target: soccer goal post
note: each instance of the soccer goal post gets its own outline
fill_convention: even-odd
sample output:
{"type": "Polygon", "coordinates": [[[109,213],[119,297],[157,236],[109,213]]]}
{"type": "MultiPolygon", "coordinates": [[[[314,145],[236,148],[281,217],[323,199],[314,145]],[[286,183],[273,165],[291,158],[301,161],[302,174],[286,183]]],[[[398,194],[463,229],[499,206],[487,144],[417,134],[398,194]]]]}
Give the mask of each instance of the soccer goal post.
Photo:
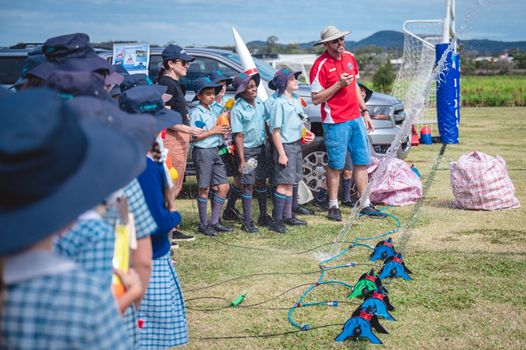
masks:
{"type": "Polygon", "coordinates": [[[443,143],[458,143],[458,123],[460,119],[460,60],[456,48],[455,15],[455,0],[446,0],[446,15],[444,19],[430,20],[408,20],[403,23],[404,41],[402,64],[398,72],[393,88],[392,94],[404,102],[406,106],[416,104],[421,106],[419,115],[415,116],[414,124],[437,124],[443,143]],[[437,62],[441,59],[444,53],[448,54],[444,67],[444,71],[432,84],[432,88],[426,88],[437,62]]]}

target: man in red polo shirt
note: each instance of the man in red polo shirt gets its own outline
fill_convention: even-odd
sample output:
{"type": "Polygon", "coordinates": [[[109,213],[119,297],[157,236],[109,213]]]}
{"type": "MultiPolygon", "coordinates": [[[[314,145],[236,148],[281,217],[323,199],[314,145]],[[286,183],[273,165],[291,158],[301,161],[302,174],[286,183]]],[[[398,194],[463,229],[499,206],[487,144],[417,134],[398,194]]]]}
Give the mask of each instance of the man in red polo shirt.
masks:
{"type": "MultiPolygon", "coordinates": [[[[337,199],[340,174],[344,168],[346,155],[349,150],[353,164],[354,181],[360,194],[364,193],[368,183],[367,167],[370,162],[369,143],[367,133],[373,131],[372,122],[358,86],[359,71],[357,63],[352,53],[346,50],[344,46],[344,37],[351,32],[343,32],[332,26],[328,26],[321,33],[321,40],[314,45],[324,45],[326,50],[315,62],[310,71],[310,79],[312,95],[312,102],[316,105],[321,104],[321,113],[324,132],[324,140],[328,156],[328,166],[326,175],[329,199],[329,210],[328,219],[341,222],[342,218],[337,199]]],[[[361,214],[384,217],[366,197],[361,214]]]]}

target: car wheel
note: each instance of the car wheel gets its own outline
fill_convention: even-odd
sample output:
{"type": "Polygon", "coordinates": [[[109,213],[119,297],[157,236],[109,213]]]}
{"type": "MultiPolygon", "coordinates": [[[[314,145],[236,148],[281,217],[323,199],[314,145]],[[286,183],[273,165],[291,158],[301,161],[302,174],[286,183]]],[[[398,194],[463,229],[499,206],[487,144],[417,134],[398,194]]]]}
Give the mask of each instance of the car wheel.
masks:
{"type": "Polygon", "coordinates": [[[328,159],[324,143],[323,140],[315,141],[303,147],[303,179],[305,183],[313,192],[317,192],[321,189],[325,189],[326,187],[325,178],[328,159]]]}

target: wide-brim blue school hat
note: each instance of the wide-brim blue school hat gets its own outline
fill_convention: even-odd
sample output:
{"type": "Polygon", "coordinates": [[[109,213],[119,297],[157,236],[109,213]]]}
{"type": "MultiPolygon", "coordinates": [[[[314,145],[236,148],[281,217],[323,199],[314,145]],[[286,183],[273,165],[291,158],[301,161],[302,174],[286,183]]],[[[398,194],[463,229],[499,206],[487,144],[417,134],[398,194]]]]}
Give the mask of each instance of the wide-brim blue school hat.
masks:
{"type": "Polygon", "coordinates": [[[277,90],[280,96],[286,89],[289,80],[293,75],[297,79],[302,72],[300,71],[293,71],[287,68],[282,68],[276,72],[272,80],[268,83],[268,87],[273,90],[277,90]]]}
{"type": "Polygon", "coordinates": [[[143,147],[144,155],[151,147],[151,145],[157,134],[156,121],[151,115],[145,114],[137,114],[127,113],[118,108],[114,101],[108,101],[86,96],[80,96],[68,101],[67,105],[77,113],[82,119],[91,120],[100,123],[118,130],[128,135],[138,142],[143,147]]]}
{"type": "Polygon", "coordinates": [[[69,58],[63,61],[57,62],[48,60],[43,62],[31,70],[30,70],[28,74],[36,77],[45,81],[49,78],[50,75],[57,71],[71,71],[98,72],[100,71],[105,72],[109,77],[115,72],[114,67],[106,60],[94,53],[80,58],[69,58]]]}
{"type": "Polygon", "coordinates": [[[259,86],[261,79],[259,73],[253,74],[254,75],[249,75],[243,72],[235,76],[233,79],[232,85],[235,90],[235,98],[237,99],[241,93],[245,91],[250,81],[250,80],[254,79],[256,86],[259,86]]]}
{"type": "Polygon", "coordinates": [[[80,214],[102,202],[107,195],[124,186],[144,170],[146,157],[141,146],[129,136],[112,128],[88,120],[79,120],[78,115],[53,91],[46,89],[29,89],[18,93],[3,95],[0,100],[0,185],[0,256],[6,256],[23,250],[64,228],[75,220],[80,214]]]}
{"type": "Polygon", "coordinates": [[[125,91],[119,99],[119,107],[124,111],[131,113],[147,113],[153,115],[156,121],[156,125],[155,128],[157,132],[175,125],[182,124],[182,117],[180,113],[168,109],[164,107],[164,102],[163,97],[167,88],[166,86],[160,85],[140,85],[125,91]]]}
{"type": "Polygon", "coordinates": [[[101,75],[93,72],[79,72],[57,71],[52,74],[49,77],[45,82],[45,86],[61,93],[61,97],[68,99],[78,96],[90,96],[108,100],[109,96],[105,88],[105,80],[101,75]]]}
{"type": "Polygon", "coordinates": [[[24,63],[20,78],[10,87],[10,89],[19,87],[25,84],[28,80],[27,78],[28,72],[42,63],[46,60],[45,56],[42,53],[42,48],[40,47],[29,53],[24,63]]]}
{"type": "Polygon", "coordinates": [[[222,71],[218,69],[209,74],[209,76],[213,83],[218,83],[222,81],[224,81],[226,84],[227,85],[232,83],[233,79],[224,75],[222,71]]]}
{"type": "Polygon", "coordinates": [[[214,88],[215,90],[215,94],[217,95],[222,89],[222,85],[212,82],[211,78],[207,76],[206,77],[202,77],[195,80],[194,85],[194,89],[195,95],[192,101],[196,101],[198,100],[198,96],[201,91],[206,88],[214,88]]]}

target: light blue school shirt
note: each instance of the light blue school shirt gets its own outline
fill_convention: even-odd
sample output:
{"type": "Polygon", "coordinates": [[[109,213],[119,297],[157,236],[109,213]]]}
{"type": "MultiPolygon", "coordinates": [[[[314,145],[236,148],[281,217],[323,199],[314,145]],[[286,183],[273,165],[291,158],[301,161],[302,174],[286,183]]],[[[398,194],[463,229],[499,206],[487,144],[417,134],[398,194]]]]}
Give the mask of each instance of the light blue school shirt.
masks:
{"type": "Polygon", "coordinates": [[[224,110],[225,98],[223,98],[220,104],[215,99],[214,101],[210,107],[211,110],[217,118],[224,110]]]}
{"type": "Polygon", "coordinates": [[[275,92],[264,102],[265,106],[265,107],[269,116],[272,111],[273,106],[276,99],[277,97],[278,99],[278,94],[279,93],[275,92]]]}
{"type": "Polygon", "coordinates": [[[243,146],[249,148],[255,148],[265,143],[266,139],[265,125],[269,118],[265,105],[259,98],[256,98],[255,103],[255,107],[248,103],[241,97],[234,106],[231,112],[231,123],[232,133],[243,133],[244,139],[243,146]]]}
{"type": "Polygon", "coordinates": [[[304,125],[302,120],[298,114],[304,114],[300,101],[297,95],[293,94],[292,100],[283,94],[276,98],[273,104],[272,111],[270,117],[270,128],[272,132],[275,128],[280,128],[280,134],[282,143],[291,143],[297,141],[301,138],[301,131],[304,125]]]}
{"type": "MultiPolygon", "coordinates": [[[[196,121],[203,121],[206,125],[202,128],[204,132],[212,129],[215,125],[217,121],[218,116],[204,106],[200,104],[190,110],[190,126],[196,127],[196,121]]],[[[194,142],[194,146],[202,148],[213,148],[221,145],[222,141],[222,134],[216,134],[207,137],[201,140],[194,142]]]]}

